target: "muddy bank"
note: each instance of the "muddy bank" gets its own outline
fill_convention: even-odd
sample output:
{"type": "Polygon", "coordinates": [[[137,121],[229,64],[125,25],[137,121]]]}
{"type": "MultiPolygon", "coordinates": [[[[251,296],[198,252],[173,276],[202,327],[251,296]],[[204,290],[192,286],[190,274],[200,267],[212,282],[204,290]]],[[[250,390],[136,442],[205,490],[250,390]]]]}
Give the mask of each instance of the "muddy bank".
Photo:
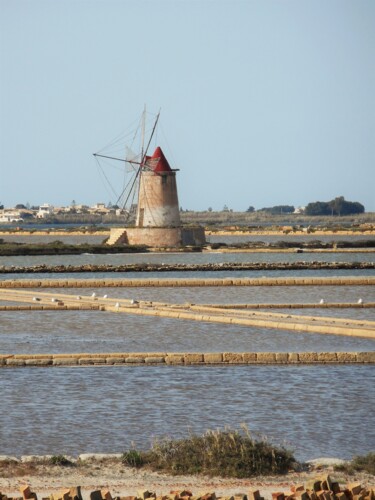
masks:
{"type": "Polygon", "coordinates": [[[266,271],[283,270],[287,271],[294,270],[357,270],[355,269],[370,270],[375,269],[375,262],[322,262],[316,261],[310,262],[302,261],[292,263],[288,262],[274,263],[254,262],[256,263],[217,263],[195,264],[150,264],[102,265],[95,265],[89,264],[76,266],[74,265],[65,265],[49,266],[45,264],[25,267],[21,266],[0,266],[0,274],[67,273],[105,273],[163,272],[189,272],[193,271],[202,272],[231,271],[266,271]]]}
{"type": "Polygon", "coordinates": [[[375,251],[375,240],[371,239],[352,241],[341,241],[323,242],[319,240],[305,241],[290,241],[284,240],[273,242],[254,241],[250,242],[229,244],[222,242],[212,243],[202,246],[188,246],[176,248],[155,248],[144,245],[107,245],[104,241],[99,244],[84,243],[78,244],[69,244],[58,240],[46,243],[28,243],[8,242],[0,238],[0,256],[72,255],[79,255],[87,253],[92,254],[121,254],[128,253],[163,252],[180,252],[184,253],[208,251],[254,251],[265,252],[269,251],[294,252],[301,253],[305,251],[340,251],[343,249],[351,250],[356,249],[360,250],[375,251]]]}
{"type": "Polygon", "coordinates": [[[79,255],[87,253],[94,254],[109,254],[140,253],[147,252],[147,247],[141,245],[137,246],[133,245],[111,246],[103,244],[98,244],[94,245],[85,243],[77,245],[67,244],[58,241],[44,244],[9,243],[0,241],[0,256],[20,256],[53,255],[79,255]]]}

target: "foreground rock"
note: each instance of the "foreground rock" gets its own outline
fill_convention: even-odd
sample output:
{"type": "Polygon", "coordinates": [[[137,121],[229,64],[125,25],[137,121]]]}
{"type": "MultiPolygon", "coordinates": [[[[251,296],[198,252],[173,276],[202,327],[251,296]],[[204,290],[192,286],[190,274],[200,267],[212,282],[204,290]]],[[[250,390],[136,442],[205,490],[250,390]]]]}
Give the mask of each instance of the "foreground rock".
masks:
{"type": "Polygon", "coordinates": [[[67,500],[109,500],[117,498],[131,500],[199,500],[215,500],[220,498],[224,500],[272,500],[374,500],[375,477],[369,474],[361,473],[351,476],[341,472],[332,474],[333,466],[318,465],[312,469],[280,476],[259,477],[248,479],[241,479],[194,476],[172,476],[143,469],[126,468],[118,458],[97,458],[93,455],[85,460],[80,460],[72,466],[53,466],[46,462],[14,461],[0,462],[0,499],[5,500],[13,498],[24,500],[36,499],[67,500]]]}

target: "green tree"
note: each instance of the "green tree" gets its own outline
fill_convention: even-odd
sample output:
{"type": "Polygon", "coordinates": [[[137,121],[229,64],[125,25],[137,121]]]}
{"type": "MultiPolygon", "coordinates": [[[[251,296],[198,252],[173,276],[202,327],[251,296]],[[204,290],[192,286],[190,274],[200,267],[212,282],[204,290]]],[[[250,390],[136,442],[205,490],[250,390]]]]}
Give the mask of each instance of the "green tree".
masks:
{"type": "Polygon", "coordinates": [[[346,201],[342,195],[329,202],[332,210],[332,215],[348,215],[358,213],[364,213],[364,206],[358,202],[354,202],[346,201]]]}
{"type": "Polygon", "coordinates": [[[342,195],[328,202],[322,202],[318,201],[309,203],[306,207],[305,212],[306,215],[348,215],[355,214],[364,213],[365,208],[362,204],[358,202],[354,202],[346,201],[342,195]]]}
{"type": "Polygon", "coordinates": [[[322,202],[319,201],[315,202],[311,202],[306,206],[305,210],[305,214],[308,215],[331,215],[332,211],[332,209],[329,204],[328,202],[322,202]]]}
{"type": "Polygon", "coordinates": [[[273,214],[277,214],[292,213],[294,212],[295,208],[294,206],[284,205],[280,205],[276,206],[270,207],[265,207],[260,210],[261,211],[273,214]]]}

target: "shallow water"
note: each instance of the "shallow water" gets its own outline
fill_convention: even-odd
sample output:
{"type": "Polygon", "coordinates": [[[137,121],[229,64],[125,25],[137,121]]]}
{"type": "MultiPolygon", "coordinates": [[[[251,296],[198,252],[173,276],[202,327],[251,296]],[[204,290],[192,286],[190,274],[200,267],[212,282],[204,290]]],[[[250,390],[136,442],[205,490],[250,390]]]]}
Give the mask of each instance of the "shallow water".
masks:
{"type": "MultiPolygon", "coordinates": [[[[154,437],[167,435],[185,437],[189,431],[202,432],[207,429],[246,423],[252,431],[263,433],[279,442],[284,440],[296,449],[297,459],[307,459],[325,455],[346,458],[373,450],[375,445],[373,407],[375,388],[374,365],[321,366],[303,366],[163,367],[10,368],[0,369],[0,395],[4,411],[0,412],[0,452],[6,454],[77,454],[85,452],[121,452],[132,443],[146,448],[154,437]]],[[[107,313],[97,311],[65,312],[2,312],[0,316],[0,353],[124,352],[139,351],[195,351],[202,352],[225,351],[276,351],[286,352],[309,351],[374,351],[375,340],[259,328],[107,313]]],[[[375,302],[375,286],[311,287],[275,287],[100,288],[79,290],[80,295],[107,294],[112,297],[180,303],[318,303],[322,298],[327,302],[375,302]]],[[[95,263],[115,264],[149,262],[285,262],[297,260],[374,261],[374,254],[244,254],[143,254],[0,258],[0,265],[72,264],[95,263]]],[[[0,279],[51,278],[191,278],[326,276],[375,276],[375,270],[315,271],[250,271],[143,273],[105,273],[0,275],[0,279]]],[[[291,314],[321,315],[375,320],[374,309],[309,309],[285,311],[291,314]]],[[[51,293],[78,293],[71,289],[53,289],[51,293]]]]}
{"type": "MultiPolygon", "coordinates": [[[[2,311],[0,318],[0,352],[16,353],[154,351],[288,351],[345,351],[374,350],[375,344],[373,340],[339,336],[289,332],[280,330],[162,318],[108,313],[97,311],[33,311],[2,311]]],[[[375,302],[375,286],[343,287],[323,286],[283,287],[244,287],[126,288],[81,289],[80,295],[89,296],[95,291],[100,297],[107,293],[110,298],[129,299],[175,303],[217,304],[276,303],[318,303],[322,297],[326,302],[357,302],[359,296],[365,302],[375,302]]],[[[270,312],[287,312],[291,314],[319,315],[375,321],[375,309],[327,309],[281,310],[275,309],[270,312]]],[[[43,289],[43,292],[51,292],[57,297],[59,293],[76,294],[76,289],[43,289]]]]}
{"type": "Polygon", "coordinates": [[[260,262],[264,263],[322,262],[375,262],[375,252],[367,252],[303,253],[266,253],[262,252],[218,253],[171,253],[107,254],[103,255],[97,254],[44,256],[18,256],[0,257],[0,266],[31,266],[44,264],[48,266],[61,265],[102,265],[153,264],[192,264],[223,263],[253,263],[260,262]]]}
{"type": "Polygon", "coordinates": [[[42,243],[46,244],[51,243],[57,241],[63,242],[65,244],[81,244],[85,243],[92,244],[100,244],[109,237],[107,234],[97,235],[92,235],[88,234],[84,235],[39,235],[23,235],[20,233],[12,235],[3,235],[2,236],[0,232],[0,236],[5,242],[14,243],[38,244],[42,243]]]}
{"type": "MultiPolygon", "coordinates": [[[[360,297],[365,302],[375,302],[375,286],[362,285],[364,286],[268,286],[247,286],[229,287],[225,286],[211,287],[162,287],[102,288],[85,288],[80,290],[80,294],[88,296],[95,292],[100,296],[106,294],[110,297],[127,298],[149,301],[161,301],[177,303],[217,304],[256,303],[318,303],[322,298],[326,302],[357,302],[360,297]]],[[[46,292],[57,293],[76,294],[77,290],[72,288],[42,290],[46,292]]],[[[369,310],[361,309],[360,311],[364,313],[369,310]]]]}
{"type": "Polygon", "coordinates": [[[85,452],[120,452],[133,446],[148,447],[153,438],[165,436],[184,437],[190,432],[198,433],[227,425],[236,427],[245,422],[253,433],[259,432],[271,439],[295,449],[296,457],[301,460],[325,456],[335,456],[346,458],[373,450],[375,445],[375,428],[373,420],[373,404],[375,393],[375,373],[371,366],[269,367],[246,366],[222,369],[217,367],[134,367],[40,368],[6,369],[1,371],[1,389],[2,407],[8,410],[0,412],[0,440],[2,454],[77,454],[85,452]]]}
{"type": "Polygon", "coordinates": [[[207,236],[207,241],[214,243],[223,242],[227,244],[243,243],[250,242],[261,241],[267,243],[273,243],[282,241],[295,242],[309,242],[314,241],[329,242],[348,241],[355,242],[367,240],[371,241],[375,241],[375,235],[368,234],[368,235],[359,234],[355,235],[354,234],[348,235],[333,234],[329,235],[322,235],[311,233],[310,234],[300,235],[285,234],[281,235],[230,235],[232,236],[210,235],[207,236]]]}
{"type": "MultiPolygon", "coordinates": [[[[251,351],[283,351],[287,352],[310,351],[363,351],[375,349],[375,340],[323,334],[316,334],[216,323],[211,323],[94,311],[16,311],[1,311],[0,352],[17,353],[119,352],[158,351],[180,352],[251,351]]],[[[317,287],[302,287],[269,287],[269,291],[262,287],[239,287],[233,288],[219,287],[215,288],[176,288],[92,289],[80,290],[81,295],[90,296],[93,291],[101,295],[107,293],[110,297],[181,303],[218,303],[299,302],[303,293],[303,301],[317,303],[320,296],[333,297],[335,290],[340,290],[340,300],[351,301],[360,293],[365,301],[375,301],[375,287],[317,287]]],[[[374,320],[374,309],[340,309],[339,317],[374,320]]],[[[323,309],[318,314],[316,310],[305,310],[301,313],[308,315],[321,314],[325,316],[337,316],[336,309],[323,309]]],[[[70,289],[63,289],[60,293],[77,293],[70,289]]],[[[45,290],[52,292],[57,298],[59,290],[45,290]]],[[[289,309],[288,314],[299,313],[289,309]]]]}

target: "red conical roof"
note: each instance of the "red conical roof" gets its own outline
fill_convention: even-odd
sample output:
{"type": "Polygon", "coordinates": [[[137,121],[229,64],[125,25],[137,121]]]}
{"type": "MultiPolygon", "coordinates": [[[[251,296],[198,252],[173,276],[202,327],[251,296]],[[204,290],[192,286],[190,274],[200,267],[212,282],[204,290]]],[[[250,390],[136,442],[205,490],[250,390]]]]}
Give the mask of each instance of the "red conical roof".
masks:
{"type": "Polygon", "coordinates": [[[171,172],[172,170],[165,156],[160,147],[157,147],[154,152],[151,158],[147,162],[151,169],[155,172],[171,172]]]}

